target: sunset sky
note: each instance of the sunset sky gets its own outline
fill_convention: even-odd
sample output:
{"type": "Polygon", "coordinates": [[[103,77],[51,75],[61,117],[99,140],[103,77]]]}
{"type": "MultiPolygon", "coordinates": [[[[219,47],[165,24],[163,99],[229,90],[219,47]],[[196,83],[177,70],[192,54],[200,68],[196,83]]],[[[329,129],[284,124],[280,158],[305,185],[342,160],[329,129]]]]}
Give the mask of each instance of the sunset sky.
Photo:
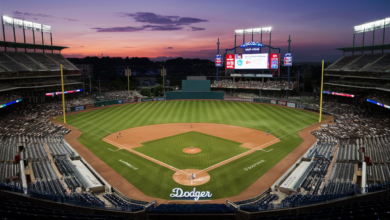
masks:
{"type": "MultiPolygon", "coordinates": [[[[325,1],[305,0],[275,0],[271,1],[259,0],[248,1],[214,0],[179,1],[173,0],[146,0],[142,1],[122,0],[69,0],[65,1],[51,0],[0,0],[0,14],[48,25],[52,26],[53,40],[53,45],[70,47],[61,52],[67,57],[106,56],[163,58],[168,57],[175,57],[212,59],[217,53],[217,39],[220,39],[220,54],[224,53],[224,49],[234,47],[234,30],[259,27],[272,27],[272,46],[282,48],[282,53],[287,52],[288,41],[288,35],[291,35],[291,52],[294,57],[294,61],[311,61],[318,62],[323,59],[330,62],[339,58],[343,54],[333,48],[352,46],[353,26],[390,17],[390,0],[329,0],[325,1]]],[[[6,41],[13,41],[12,28],[6,27],[6,41]]],[[[16,42],[23,42],[22,29],[16,29],[16,42]]],[[[376,32],[375,44],[382,43],[382,30],[376,32]]],[[[26,31],[27,42],[32,43],[32,31],[26,31]]],[[[372,32],[366,35],[366,44],[372,44],[372,32]]],[[[356,45],[362,45],[362,33],[356,37],[356,45]]],[[[386,31],[386,43],[390,43],[390,32],[389,27],[386,31]]],[[[263,34],[263,43],[268,44],[269,34],[263,34]]],[[[50,40],[49,34],[44,34],[45,44],[49,44],[50,40]]],[[[242,44],[242,36],[237,36],[237,45],[242,44]]],[[[36,43],[42,43],[39,34],[36,43]]],[[[260,41],[259,33],[254,40],[260,41]]],[[[246,41],[250,40],[251,36],[246,35],[246,41]]]]}

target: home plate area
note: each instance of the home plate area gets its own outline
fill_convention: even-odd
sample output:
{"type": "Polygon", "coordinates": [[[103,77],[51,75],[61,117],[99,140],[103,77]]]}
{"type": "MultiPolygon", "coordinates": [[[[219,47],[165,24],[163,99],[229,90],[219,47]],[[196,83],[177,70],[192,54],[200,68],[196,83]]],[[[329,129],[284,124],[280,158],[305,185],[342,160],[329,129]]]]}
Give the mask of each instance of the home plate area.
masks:
{"type": "Polygon", "coordinates": [[[205,171],[204,171],[197,169],[183,169],[185,170],[180,170],[176,172],[173,176],[173,179],[178,183],[182,185],[191,186],[196,186],[201,185],[207,183],[210,179],[210,175],[205,171]]]}

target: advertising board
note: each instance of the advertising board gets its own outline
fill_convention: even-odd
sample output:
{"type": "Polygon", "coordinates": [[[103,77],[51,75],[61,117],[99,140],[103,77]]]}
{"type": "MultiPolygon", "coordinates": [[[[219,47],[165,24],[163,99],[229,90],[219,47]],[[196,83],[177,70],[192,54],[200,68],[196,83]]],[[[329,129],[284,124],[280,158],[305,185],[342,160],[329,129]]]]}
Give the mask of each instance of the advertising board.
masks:
{"type": "Polygon", "coordinates": [[[271,74],[256,74],[256,77],[260,77],[269,78],[274,76],[271,74]]]}
{"type": "Polygon", "coordinates": [[[284,101],[278,101],[278,104],[281,105],[286,106],[286,102],[284,101]]]}
{"type": "Polygon", "coordinates": [[[235,54],[234,62],[234,69],[268,69],[269,67],[269,54],[267,53],[260,53],[256,54],[235,54]]]}
{"type": "Polygon", "coordinates": [[[286,53],[284,57],[284,66],[292,66],[292,57],[291,53],[286,53]]]}
{"type": "Polygon", "coordinates": [[[271,104],[276,104],[276,100],[271,100],[271,104]]]}
{"type": "Polygon", "coordinates": [[[85,109],[89,109],[94,108],[94,104],[86,104],[85,107],[85,109]]]}
{"type": "Polygon", "coordinates": [[[75,111],[79,111],[84,110],[84,106],[76,106],[75,109],[75,111]]]}
{"type": "Polygon", "coordinates": [[[153,99],[151,98],[144,98],[141,100],[145,102],[146,101],[153,101],[153,99]]]}
{"type": "Polygon", "coordinates": [[[222,67],[223,65],[223,63],[222,56],[218,54],[217,56],[216,54],[215,62],[215,66],[218,67],[222,67]]]}
{"type": "Polygon", "coordinates": [[[226,69],[235,69],[235,54],[227,54],[226,57],[226,69]]]}
{"type": "Polygon", "coordinates": [[[118,104],[122,104],[123,102],[123,100],[118,100],[118,104]]]}
{"type": "Polygon", "coordinates": [[[153,101],[157,101],[157,98],[153,98],[153,101]]]}
{"type": "Polygon", "coordinates": [[[164,98],[157,98],[157,101],[164,101],[164,98]]]}
{"type": "Polygon", "coordinates": [[[287,106],[290,107],[296,108],[294,107],[296,107],[296,103],[291,102],[287,102],[287,106]]]}
{"type": "Polygon", "coordinates": [[[327,91],[323,91],[323,94],[333,95],[347,97],[352,97],[353,99],[354,95],[352,94],[339,93],[335,92],[327,91]]]}
{"type": "Polygon", "coordinates": [[[271,69],[278,69],[279,67],[279,54],[277,53],[271,53],[270,55],[270,59],[271,69]]]}

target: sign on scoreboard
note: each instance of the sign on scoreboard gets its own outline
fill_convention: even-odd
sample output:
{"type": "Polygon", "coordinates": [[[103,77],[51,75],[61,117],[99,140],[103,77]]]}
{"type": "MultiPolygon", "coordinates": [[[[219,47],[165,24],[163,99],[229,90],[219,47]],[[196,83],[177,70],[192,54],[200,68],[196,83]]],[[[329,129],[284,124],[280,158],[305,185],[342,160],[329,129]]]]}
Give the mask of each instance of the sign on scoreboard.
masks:
{"type": "Polygon", "coordinates": [[[226,57],[226,69],[235,69],[235,54],[227,54],[226,57]]]}
{"type": "Polygon", "coordinates": [[[277,53],[271,53],[270,56],[271,69],[278,69],[279,67],[279,54],[277,53]]]}

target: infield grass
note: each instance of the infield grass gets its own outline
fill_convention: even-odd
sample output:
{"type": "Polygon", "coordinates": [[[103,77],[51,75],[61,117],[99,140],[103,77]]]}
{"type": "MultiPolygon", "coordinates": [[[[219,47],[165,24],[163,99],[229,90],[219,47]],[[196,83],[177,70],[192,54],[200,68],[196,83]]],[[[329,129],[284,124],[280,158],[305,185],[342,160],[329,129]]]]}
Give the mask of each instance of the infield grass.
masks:
{"type": "MultiPolygon", "coordinates": [[[[269,152],[257,151],[209,171],[211,178],[209,182],[200,186],[196,186],[197,190],[207,190],[214,194],[212,199],[216,199],[234,196],[239,194],[284,158],[302,142],[297,132],[318,121],[318,114],[289,108],[251,103],[202,100],[185,100],[181,101],[148,102],[124,105],[96,110],[67,116],[67,122],[84,132],[78,140],[85,146],[117,172],[144,193],[149,196],[166,199],[170,199],[169,195],[174,187],[179,187],[186,191],[194,189],[189,186],[184,186],[175,182],[172,177],[175,172],[146,159],[125,150],[121,150],[113,152],[107,149],[119,149],[101,140],[106,136],[114,132],[130,128],[147,125],[171,123],[216,123],[233,125],[251,128],[266,132],[268,128],[271,134],[280,138],[280,142],[263,149],[268,150],[273,149],[269,152]],[[124,161],[139,169],[134,170],[119,161],[124,161]],[[250,169],[247,168],[262,160],[266,161],[250,169]]],[[[180,155],[178,151],[186,147],[191,146],[190,141],[191,137],[188,137],[188,142],[178,143],[176,150],[174,145],[169,149],[162,150],[153,141],[145,143],[145,146],[134,150],[147,151],[148,156],[152,154],[171,165],[175,164],[180,168],[195,168],[186,166],[190,163],[204,167],[209,160],[223,160],[220,153],[214,155],[215,159],[199,155],[190,155],[190,159],[182,157],[179,162],[180,155]],[[171,158],[166,156],[170,152],[177,155],[171,158]],[[165,153],[166,159],[162,159],[165,153]],[[194,158],[200,156],[199,160],[194,158]]],[[[166,140],[156,140],[168,145],[171,140],[184,137],[170,137],[166,140]]],[[[239,143],[232,144],[232,148],[237,148],[233,156],[239,154],[239,143]]],[[[186,134],[191,136],[196,134],[186,134]]]]}
{"type": "Polygon", "coordinates": [[[133,148],[137,151],[179,169],[204,169],[242,153],[243,153],[249,150],[248,148],[241,147],[241,143],[193,131],[164,138],[142,143],[142,147],[133,148]],[[183,149],[191,146],[199,148],[203,151],[196,154],[183,153],[183,149]]]}

